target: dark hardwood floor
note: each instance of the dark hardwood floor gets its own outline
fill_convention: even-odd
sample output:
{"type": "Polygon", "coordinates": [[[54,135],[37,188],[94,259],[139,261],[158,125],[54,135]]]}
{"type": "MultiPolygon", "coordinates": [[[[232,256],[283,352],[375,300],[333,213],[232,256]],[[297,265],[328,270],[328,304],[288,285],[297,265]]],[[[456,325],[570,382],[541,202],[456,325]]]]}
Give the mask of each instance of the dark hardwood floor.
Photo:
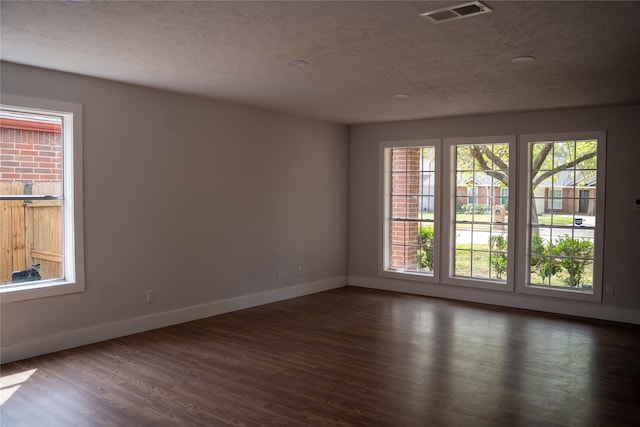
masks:
{"type": "Polygon", "coordinates": [[[640,426],[640,327],[564,317],[356,288],[342,288],[25,360],[2,365],[3,395],[1,426],[185,426],[268,425],[295,426],[640,426]]]}

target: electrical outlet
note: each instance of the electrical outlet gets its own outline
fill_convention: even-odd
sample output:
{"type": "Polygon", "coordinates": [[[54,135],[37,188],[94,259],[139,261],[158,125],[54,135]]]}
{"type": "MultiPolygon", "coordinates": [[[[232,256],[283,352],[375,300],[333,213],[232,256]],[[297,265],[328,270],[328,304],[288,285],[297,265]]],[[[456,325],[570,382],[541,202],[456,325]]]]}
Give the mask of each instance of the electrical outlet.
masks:
{"type": "Polygon", "coordinates": [[[297,275],[299,276],[303,276],[303,268],[302,266],[298,266],[297,269],[297,275]]]}
{"type": "Polygon", "coordinates": [[[608,295],[613,295],[614,293],[614,285],[610,284],[606,284],[605,289],[605,293],[608,295]]]}
{"type": "Polygon", "coordinates": [[[146,291],[146,302],[149,303],[153,303],[155,298],[154,291],[150,289],[146,291]]]}
{"type": "Polygon", "coordinates": [[[277,279],[280,280],[283,278],[283,268],[281,267],[277,269],[277,279]]]}

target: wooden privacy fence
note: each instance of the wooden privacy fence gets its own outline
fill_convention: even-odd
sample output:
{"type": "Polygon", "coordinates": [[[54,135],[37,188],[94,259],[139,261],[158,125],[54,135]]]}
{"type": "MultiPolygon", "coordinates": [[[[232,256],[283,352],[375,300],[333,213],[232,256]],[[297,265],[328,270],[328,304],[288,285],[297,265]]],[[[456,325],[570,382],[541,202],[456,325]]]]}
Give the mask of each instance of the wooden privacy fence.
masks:
{"type": "MultiPolygon", "coordinates": [[[[40,274],[43,280],[62,277],[63,223],[62,221],[62,200],[0,200],[0,242],[1,246],[0,261],[0,285],[10,283],[12,272],[30,268],[32,264],[40,264],[40,274]]],[[[40,194],[40,195],[61,194],[61,183],[53,182],[47,182],[28,184],[17,182],[0,182],[0,194],[9,195],[40,194]]]]}

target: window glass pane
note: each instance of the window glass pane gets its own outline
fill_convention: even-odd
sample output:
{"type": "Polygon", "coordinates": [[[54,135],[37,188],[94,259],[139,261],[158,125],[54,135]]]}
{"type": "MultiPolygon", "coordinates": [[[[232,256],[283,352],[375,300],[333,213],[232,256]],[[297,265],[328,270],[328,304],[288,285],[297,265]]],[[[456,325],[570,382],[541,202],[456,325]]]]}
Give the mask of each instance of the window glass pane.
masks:
{"type": "Polygon", "coordinates": [[[531,165],[551,165],[546,178],[540,179],[542,175],[534,176],[529,183],[531,207],[530,217],[529,262],[530,267],[529,280],[530,285],[552,287],[593,292],[593,267],[595,243],[595,198],[597,182],[596,165],[597,140],[587,141],[559,141],[530,144],[531,165]],[[541,203],[542,194],[546,197],[545,204],[541,203]]]}
{"type": "Polygon", "coordinates": [[[531,170],[534,171],[540,170],[545,171],[551,170],[553,165],[552,163],[553,155],[554,154],[550,154],[553,147],[553,144],[549,142],[531,143],[531,170]]]}
{"type": "Polygon", "coordinates": [[[388,258],[385,262],[388,270],[432,274],[434,266],[434,213],[436,208],[435,147],[431,146],[417,146],[415,147],[398,147],[390,149],[391,172],[390,189],[391,196],[388,198],[390,217],[388,225],[389,233],[386,244],[389,245],[388,258]]]}
{"type": "Polygon", "coordinates": [[[506,253],[508,249],[506,234],[508,219],[507,207],[503,203],[508,195],[509,175],[509,144],[495,144],[457,145],[455,151],[456,155],[455,226],[455,250],[453,263],[454,277],[468,277],[500,281],[506,280],[506,253]],[[502,246],[497,248],[498,240],[502,246]],[[504,260],[504,269],[501,267],[504,260]]]}
{"type": "Polygon", "coordinates": [[[63,245],[64,239],[63,218],[63,121],[61,117],[39,114],[31,114],[3,109],[0,113],[0,240],[2,248],[0,255],[0,285],[50,279],[63,278],[63,245]],[[48,196],[45,201],[41,196],[48,196]]]}
{"type": "Polygon", "coordinates": [[[418,268],[420,271],[433,272],[434,266],[434,228],[433,223],[429,222],[420,223],[418,246],[419,244],[418,253],[418,268]]]}

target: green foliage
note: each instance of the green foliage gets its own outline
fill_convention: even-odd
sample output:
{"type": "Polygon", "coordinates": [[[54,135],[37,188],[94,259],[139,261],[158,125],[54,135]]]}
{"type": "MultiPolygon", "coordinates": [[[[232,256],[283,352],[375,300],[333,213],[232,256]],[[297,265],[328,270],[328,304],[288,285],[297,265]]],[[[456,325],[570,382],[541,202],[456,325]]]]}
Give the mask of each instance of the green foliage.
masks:
{"type": "Polygon", "coordinates": [[[594,252],[594,245],[590,240],[582,239],[573,239],[568,235],[564,235],[554,240],[554,243],[547,243],[537,234],[533,234],[531,241],[531,271],[537,274],[547,282],[553,276],[560,273],[562,281],[569,287],[580,287],[586,283],[589,278],[586,273],[587,265],[593,260],[594,252]]]}
{"type": "Polygon", "coordinates": [[[579,287],[586,283],[585,271],[587,265],[593,258],[594,245],[590,240],[580,239],[572,239],[569,235],[559,237],[555,242],[552,250],[553,254],[560,257],[558,262],[564,271],[563,281],[570,287],[579,287]]]}
{"type": "Polygon", "coordinates": [[[508,262],[507,261],[507,240],[503,234],[499,234],[491,236],[490,240],[491,258],[490,260],[491,266],[496,275],[497,278],[500,279],[506,274],[508,262]]]}
{"type": "Polygon", "coordinates": [[[433,271],[434,263],[434,232],[433,228],[421,226],[419,230],[419,239],[418,260],[422,270],[429,271],[433,271]]]}
{"type": "Polygon", "coordinates": [[[561,267],[554,260],[550,258],[551,246],[550,244],[546,244],[543,238],[538,234],[533,234],[531,241],[531,270],[547,281],[552,276],[558,273],[561,267]]]}

